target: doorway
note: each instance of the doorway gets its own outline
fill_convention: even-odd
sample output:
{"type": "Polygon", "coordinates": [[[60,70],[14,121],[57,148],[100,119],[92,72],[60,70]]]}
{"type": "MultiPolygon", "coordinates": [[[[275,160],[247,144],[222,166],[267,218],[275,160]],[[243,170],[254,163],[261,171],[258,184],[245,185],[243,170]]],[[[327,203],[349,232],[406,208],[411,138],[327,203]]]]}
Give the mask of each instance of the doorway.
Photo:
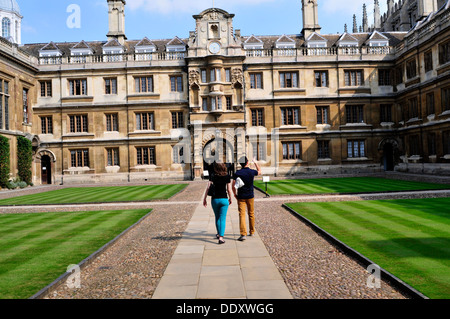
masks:
{"type": "Polygon", "coordinates": [[[235,153],[236,147],[227,140],[222,138],[215,139],[208,142],[205,146],[203,150],[203,167],[204,171],[208,171],[210,176],[212,176],[213,170],[213,166],[214,162],[221,163],[225,163],[228,170],[228,174],[233,175],[235,171],[235,166],[237,154],[235,153]]]}
{"type": "Polygon", "coordinates": [[[394,169],[394,148],[392,144],[390,143],[386,143],[383,148],[383,155],[384,167],[385,171],[393,171],[394,169]]]}
{"type": "Polygon", "coordinates": [[[41,157],[41,183],[44,185],[48,185],[52,184],[52,177],[51,164],[51,160],[49,156],[47,155],[45,155],[41,157]]]}

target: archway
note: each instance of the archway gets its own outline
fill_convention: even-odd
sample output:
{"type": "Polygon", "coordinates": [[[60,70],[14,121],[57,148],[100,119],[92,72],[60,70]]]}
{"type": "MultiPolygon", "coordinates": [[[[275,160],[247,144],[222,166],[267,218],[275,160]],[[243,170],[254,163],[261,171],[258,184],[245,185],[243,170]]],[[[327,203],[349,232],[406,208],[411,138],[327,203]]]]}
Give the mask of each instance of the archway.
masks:
{"type": "Polygon", "coordinates": [[[398,150],[398,143],[396,139],[392,138],[387,138],[382,141],[379,146],[379,150],[382,151],[382,162],[385,171],[393,171],[395,167],[395,161],[396,153],[398,150]]]}
{"type": "Polygon", "coordinates": [[[49,156],[47,155],[45,155],[41,157],[41,183],[44,185],[48,185],[52,184],[52,169],[51,160],[49,156]]]}
{"type": "Polygon", "coordinates": [[[214,138],[208,142],[204,145],[203,152],[203,170],[209,172],[209,176],[213,176],[213,165],[215,162],[220,163],[225,163],[228,169],[228,174],[233,175],[234,173],[237,154],[236,151],[235,143],[233,144],[226,139],[220,138],[214,138]]]}

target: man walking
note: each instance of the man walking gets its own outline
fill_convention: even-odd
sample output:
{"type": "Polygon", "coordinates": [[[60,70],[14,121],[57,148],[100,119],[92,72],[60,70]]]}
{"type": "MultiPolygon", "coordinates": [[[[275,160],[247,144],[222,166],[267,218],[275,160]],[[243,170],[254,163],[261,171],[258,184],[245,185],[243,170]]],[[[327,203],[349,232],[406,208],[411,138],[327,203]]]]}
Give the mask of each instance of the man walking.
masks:
{"type": "Polygon", "coordinates": [[[247,232],[246,221],[246,210],[248,211],[249,221],[249,235],[252,236],[255,232],[254,200],[254,188],[253,184],[255,176],[261,175],[261,169],[254,159],[253,162],[257,170],[250,169],[250,164],[246,156],[239,161],[242,167],[243,168],[234,174],[232,187],[234,195],[237,200],[238,204],[240,228],[240,236],[237,240],[242,241],[246,239],[247,232]],[[236,190],[236,182],[239,178],[244,184],[236,190]]]}

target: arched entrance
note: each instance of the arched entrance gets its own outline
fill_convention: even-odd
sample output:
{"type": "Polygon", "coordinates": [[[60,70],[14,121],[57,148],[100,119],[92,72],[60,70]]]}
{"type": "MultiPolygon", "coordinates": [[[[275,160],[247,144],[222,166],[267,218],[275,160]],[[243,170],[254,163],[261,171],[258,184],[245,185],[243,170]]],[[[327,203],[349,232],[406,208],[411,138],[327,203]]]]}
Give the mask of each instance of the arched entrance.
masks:
{"type": "Polygon", "coordinates": [[[382,158],[382,162],[385,171],[393,171],[395,167],[395,160],[396,152],[398,149],[398,142],[393,138],[387,138],[382,141],[379,146],[379,150],[382,151],[383,156],[382,158]]]}
{"type": "Polygon", "coordinates": [[[51,160],[49,156],[47,155],[45,155],[41,157],[41,182],[43,185],[52,184],[52,175],[51,160]]]}
{"type": "Polygon", "coordinates": [[[42,150],[37,153],[35,158],[36,168],[36,172],[40,172],[40,177],[41,175],[40,181],[42,185],[49,185],[55,182],[55,177],[53,176],[55,172],[55,166],[56,158],[53,152],[46,150],[42,150]]]}
{"type": "Polygon", "coordinates": [[[233,144],[226,139],[220,138],[214,138],[206,143],[203,149],[203,170],[209,172],[209,176],[212,176],[213,170],[213,166],[214,162],[221,163],[225,163],[228,169],[228,173],[233,176],[235,169],[235,163],[237,162],[236,158],[237,156],[235,143],[233,144]]]}

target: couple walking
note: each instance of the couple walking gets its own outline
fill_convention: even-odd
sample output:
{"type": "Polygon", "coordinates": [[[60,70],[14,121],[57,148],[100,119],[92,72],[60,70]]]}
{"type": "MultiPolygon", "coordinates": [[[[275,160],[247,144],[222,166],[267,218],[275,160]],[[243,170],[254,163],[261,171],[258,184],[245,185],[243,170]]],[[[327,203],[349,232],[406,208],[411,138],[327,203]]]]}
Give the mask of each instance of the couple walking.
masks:
{"type": "Polygon", "coordinates": [[[238,203],[240,230],[240,236],[238,240],[242,241],[246,239],[247,232],[246,223],[246,210],[248,211],[249,221],[249,236],[253,235],[255,231],[254,202],[254,191],[253,182],[255,176],[261,175],[261,169],[254,159],[253,161],[257,170],[250,169],[250,164],[246,156],[240,160],[242,169],[235,173],[233,179],[228,173],[226,165],[222,163],[214,163],[214,171],[206,190],[203,201],[203,205],[207,208],[207,195],[211,196],[211,205],[214,211],[217,231],[217,238],[220,244],[225,244],[224,238],[226,219],[229,206],[232,204],[232,197],[234,196],[238,203]]]}

